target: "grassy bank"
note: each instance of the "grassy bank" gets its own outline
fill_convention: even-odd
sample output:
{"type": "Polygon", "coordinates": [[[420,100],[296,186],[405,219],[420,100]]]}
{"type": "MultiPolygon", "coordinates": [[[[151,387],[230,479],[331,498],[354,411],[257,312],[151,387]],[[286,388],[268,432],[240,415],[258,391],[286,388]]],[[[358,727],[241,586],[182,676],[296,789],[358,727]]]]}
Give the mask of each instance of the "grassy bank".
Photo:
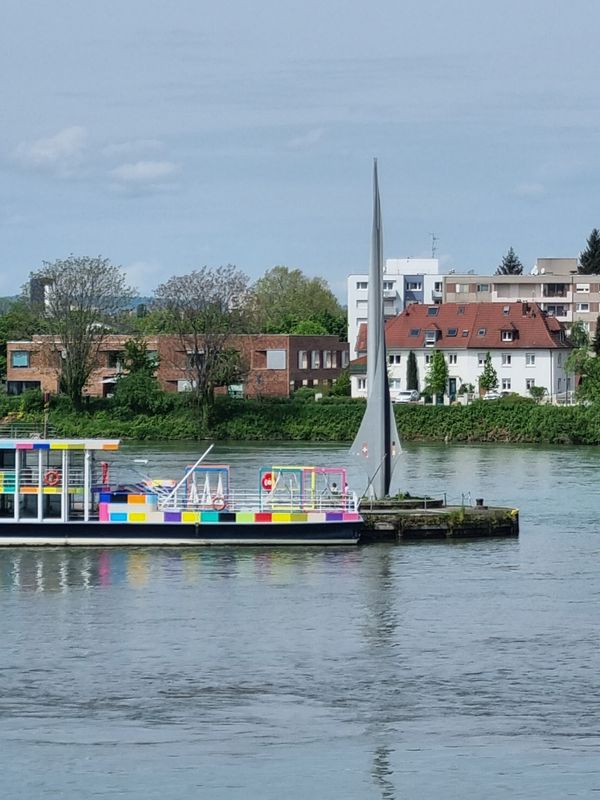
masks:
{"type": "MultiPolygon", "coordinates": [[[[401,438],[406,441],[501,442],[559,444],[600,444],[600,405],[560,407],[541,405],[522,399],[506,399],[488,402],[477,401],[468,406],[447,406],[397,405],[395,412],[401,438]]],[[[318,402],[306,399],[245,401],[222,398],[217,401],[210,416],[210,437],[216,439],[324,441],[350,441],[355,435],[364,411],[364,402],[347,398],[326,398],[318,402]]],[[[151,414],[135,414],[117,406],[110,400],[94,400],[82,411],[74,411],[62,397],[52,401],[49,421],[56,435],[75,437],[114,437],[136,440],[180,440],[197,438],[198,428],[193,411],[185,399],[173,395],[151,414]]],[[[40,423],[43,415],[40,398],[32,394],[17,398],[1,397],[0,416],[16,422],[40,423]]]]}

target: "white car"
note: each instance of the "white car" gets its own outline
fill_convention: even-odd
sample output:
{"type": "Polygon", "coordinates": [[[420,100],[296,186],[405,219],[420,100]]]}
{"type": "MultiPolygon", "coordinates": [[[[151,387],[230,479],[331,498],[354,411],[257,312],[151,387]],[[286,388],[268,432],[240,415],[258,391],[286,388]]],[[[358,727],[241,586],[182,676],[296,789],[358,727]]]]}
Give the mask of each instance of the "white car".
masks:
{"type": "Polygon", "coordinates": [[[493,390],[492,390],[485,393],[482,398],[484,400],[496,400],[502,398],[503,396],[500,392],[493,390]]]}
{"type": "Polygon", "coordinates": [[[420,395],[418,391],[414,390],[407,390],[405,391],[401,391],[399,392],[391,398],[393,403],[407,403],[418,402],[420,399],[420,395]]]}

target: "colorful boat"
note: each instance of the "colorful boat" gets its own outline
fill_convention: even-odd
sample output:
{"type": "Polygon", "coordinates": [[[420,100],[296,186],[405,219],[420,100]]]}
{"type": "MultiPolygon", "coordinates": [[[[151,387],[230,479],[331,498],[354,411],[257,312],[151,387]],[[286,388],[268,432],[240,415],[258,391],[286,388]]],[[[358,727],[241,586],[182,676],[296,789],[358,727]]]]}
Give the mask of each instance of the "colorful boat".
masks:
{"type": "Polygon", "coordinates": [[[120,483],[111,482],[110,453],[119,449],[118,439],[0,439],[0,545],[77,545],[81,546],[132,545],[185,545],[240,544],[256,545],[271,544],[352,544],[358,541],[362,524],[356,495],[348,491],[345,469],[307,466],[270,466],[260,469],[255,490],[243,491],[233,487],[230,465],[205,463],[203,456],[194,464],[186,468],[180,480],[140,477],[139,481],[120,483]]]}

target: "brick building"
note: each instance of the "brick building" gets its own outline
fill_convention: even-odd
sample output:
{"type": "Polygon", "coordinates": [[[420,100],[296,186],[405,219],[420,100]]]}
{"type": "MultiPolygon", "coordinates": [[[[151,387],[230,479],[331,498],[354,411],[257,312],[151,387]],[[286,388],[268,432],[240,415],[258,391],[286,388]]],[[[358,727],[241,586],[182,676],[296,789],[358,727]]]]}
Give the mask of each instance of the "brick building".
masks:
{"type": "MultiPolygon", "coordinates": [[[[342,369],[348,366],[348,344],[342,342],[335,336],[300,336],[277,334],[256,334],[231,336],[226,344],[240,351],[246,372],[243,383],[231,389],[244,396],[289,396],[290,392],[303,386],[328,386],[335,382],[342,369]]],[[[12,341],[7,343],[7,393],[19,394],[28,389],[35,388],[45,392],[58,393],[62,352],[60,341],[51,336],[35,336],[29,341],[12,341]]],[[[188,368],[191,348],[185,348],[177,336],[169,335],[146,336],[147,349],[156,356],[158,363],[156,377],[165,391],[185,391],[190,389],[190,373],[188,368]]],[[[91,396],[105,396],[111,394],[122,371],[122,356],[125,343],[131,337],[124,335],[112,335],[105,338],[100,346],[97,365],[88,382],[86,393],[91,396]]]]}

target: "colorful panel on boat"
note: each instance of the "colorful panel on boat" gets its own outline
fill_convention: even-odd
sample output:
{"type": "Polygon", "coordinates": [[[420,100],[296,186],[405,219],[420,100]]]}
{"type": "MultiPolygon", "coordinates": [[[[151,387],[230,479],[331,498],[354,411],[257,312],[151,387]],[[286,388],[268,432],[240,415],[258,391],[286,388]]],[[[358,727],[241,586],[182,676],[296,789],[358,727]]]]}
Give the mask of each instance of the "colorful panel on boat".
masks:
{"type": "Polygon", "coordinates": [[[140,512],[131,512],[127,515],[128,517],[128,521],[133,523],[146,522],[146,513],[140,512]]]}
{"type": "Polygon", "coordinates": [[[184,523],[195,523],[199,521],[199,512],[191,511],[183,511],[181,514],[181,521],[184,523]]]}
{"type": "Polygon", "coordinates": [[[257,512],[255,515],[255,522],[260,523],[271,523],[273,514],[265,512],[257,512]]]}
{"type": "Polygon", "coordinates": [[[181,522],[181,511],[164,511],[164,522],[168,522],[170,523],[177,522],[177,523],[181,522]]]}
{"type": "Polygon", "coordinates": [[[203,523],[215,523],[219,522],[219,512],[215,511],[201,511],[200,514],[201,515],[200,520],[203,523]]]}
{"type": "Polygon", "coordinates": [[[343,512],[339,512],[336,511],[332,512],[326,512],[326,521],[343,521],[343,512]]]}
{"type": "Polygon", "coordinates": [[[127,494],[127,502],[130,504],[145,504],[147,500],[146,495],[138,494],[139,495],[133,494],[127,494]]]}
{"type": "Polygon", "coordinates": [[[110,512],[110,522],[127,522],[127,513],[123,512],[110,512]]]}
{"type": "Polygon", "coordinates": [[[99,502],[99,522],[108,522],[110,517],[109,518],[109,513],[108,504],[105,502],[99,502]]]}
{"type": "Polygon", "coordinates": [[[326,522],[326,512],[308,512],[307,517],[307,522],[312,524],[326,522]]]}
{"type": "Polygon", "coordinates": [[[343,515],[343,521],[355,522],[359,522],[361,521],[361,517],[359,513],[353,512],[344,512],[343,515]]]}
{"type": "Polygon", "coordinates": [[[291,513],[272,513],[272,522],[277,523],[284,523],[291,522],[291,513]]]}
{"type": "Polygon", "coordinates": [[[236,523],[255,523],[255,512],[237,512],[235,515],[235,519],[236,523]]]}
{"type": "Polygon", "coordinates": [[[308,518],[308,513],[303,512],[290,513],[290,522],[306,522],[308,518]]]}

